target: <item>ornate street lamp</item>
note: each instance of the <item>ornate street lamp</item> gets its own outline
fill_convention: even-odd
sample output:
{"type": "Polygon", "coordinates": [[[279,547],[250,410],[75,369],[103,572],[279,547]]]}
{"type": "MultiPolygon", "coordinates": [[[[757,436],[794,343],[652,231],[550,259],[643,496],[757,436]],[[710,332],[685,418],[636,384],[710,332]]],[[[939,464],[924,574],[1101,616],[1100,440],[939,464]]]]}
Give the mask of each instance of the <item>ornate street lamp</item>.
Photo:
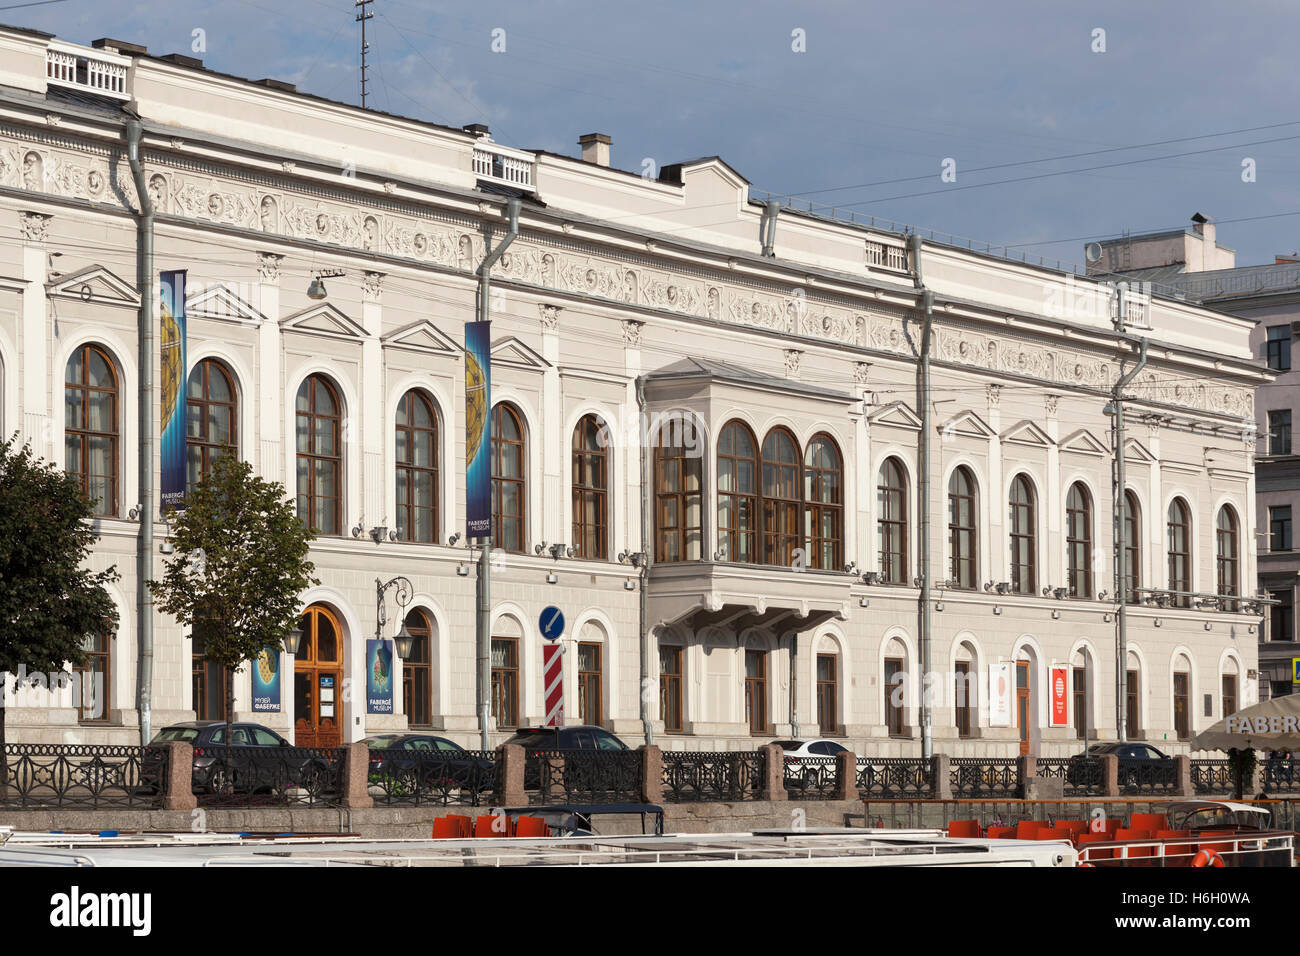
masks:
{"type": "Polygon", "coordinates": [[[296,655],[300,649],[303,633],[301,627],[294,627],[285,637],[283,641],[283,647],[285,652],[291,655],[296,655]]]}
{"type": "Polygon", "coordinates": [[[383,626],[387,623],[385,593],[391,589],[396,589],[395,597],[401,617],[401,626],[394,639],[398,656],[405,659],[411,655],[415,638],[409,631],[405,622],[405,608],[410,602],[413,590],[411,582],[403,576],[397,576],[384,583],[376,577],[376,639],[383,639],[383,626]]]}

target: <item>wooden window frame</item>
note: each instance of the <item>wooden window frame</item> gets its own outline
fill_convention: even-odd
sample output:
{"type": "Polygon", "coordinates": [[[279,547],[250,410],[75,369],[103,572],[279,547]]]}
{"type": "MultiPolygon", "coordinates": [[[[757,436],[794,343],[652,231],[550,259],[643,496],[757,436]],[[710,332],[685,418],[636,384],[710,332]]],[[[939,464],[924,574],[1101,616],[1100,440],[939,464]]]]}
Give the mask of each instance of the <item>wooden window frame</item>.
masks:
{"type": "Polygon", "coordinates": [[[404,622],[408,631],[415,639],[412,648],[412,657],[402,659],[402,678],[403,712],[407,719],[408,727],[419,728],[430,728],[433,724],[433,640],[434,624],[429,614],[422,609],[417,608],[408,612],[404,622]],[[424,684],[428,692],[421,700],[417,695],[420,674],[424,675],[424,684]],[[423,656],[415,654],[423,641],[423,656]]]}
{"type": "Polygon", "coordinates": [[[660,716],[664,724],[665,733],[682,733],[684,721],[684,703],[682,695],[684,648],[679,645],[660,645],[660,716]],[[675,670],[666,672],[663,668],[665,650],[676,666],[675,670]]]}
{"type": "Polygon", "coordinates": [[[954,723],[959,739],[972,738],[972,712],[973,682],[970,678],[974,670],[973,661],[958,660],[954,662],[954,723]]]}
{"type": "Polygon", "coordinates": [[[894,688],[905,681],[906,663],[904,658],[887,657],[883,663],[884,721],[887,735],[892,738],[903,738],[907,736],[905,732],[905,700],[895,705],[892,699],[894,688]],[[891,675],[891,665],[896,668],[891,675]]]}
{"type": "Polygon", "coordinates": [[[768,649],[744,648],[745,674],[744,681],[746,721],[751,735],[760,736],[769,734],[770,726],[768,719],[768,649]],[[748,665],[751,653],[762,664],[761,673],[755,677],[750,677],[748,665]]]}
{"type": "MultiPolygon", "coordinates": [[[[1222,505],[1216,518],[1215,542],[1216,546],[1216,593],[1224,597],[1235,596],[1239,594],[1240,550],[1240,521],[1235,510],[1230,505],[1222,505]],[[1226,517],[1228,527],[1223,526],[1226,517]]],[[[1238,611],[1238,602],[1234,600],[1221,601],[1221,609],[1230,612],[1238,611]]]]}
{"type": "Polygon", "coordinates": [[[686,440],[688,428],[698,449],[701,430],[693,420],[674,418],[660,424],[655,444],[653,459],[653,475],[655,502],[655,561],[667,563],[700,560],[704,536],[703,521],[703,460],[700,454],[692,454],[686,440]],[[665,477],[670,469],[677,477],[677,490],[668,490],[665,477]],[[692,523],[691,513],[699,515],[698,522],[692,523]],[[694,490],[688,487],[694,478],[694,490]],[[664,520],[671,515],[672,523],[664,520]]]}
{"type": "Polygon", "coordinates": [[[603,646],[600,642],[579,642],[577,662],[578,668],[578,704],[580,723],[590,725],[602,725],[604,716],[603,707],[603,667],[604,663],[603,646]],[[594,649],[596,666],[595,670],[583,670],[582,665],[582,652],[583,648],[594,649]],[[587,707],[589,701],[593,701],[598,712],[593,716],[587,707]]]}
{"type": "Polygon", "coordinates": [[[843,518],[844,460],[837,443],[827,433],[818,433],[810,439],[804,453],[804,537],[808,553],[808,567],[820,570],[839,571],[844,567],[843,518]],[[817,448],[825,448],[823,455],[828,454],[834,457],[834,464],[828,465],[817,458],[817,448]]]}
{"type": "Polygon", "coordinates": [[[1093,577],[1092,558],[1093,536],[1092,531],[1093,519],[1092,496],[1082,482],[1074,482],[1067,491],[1066,510],[1067,575],[1069,597],[1079,599],[1091,599],[1093,595],[1093,577]]]}
{"type": "Polygon", "coordinates": [[[956,589],[973,590],[978,589],[978,501],[974,476],[966,466],[958,466],[949,478],[948,495],[949,566],[950,576],[956,589]],[[969,524],[960,523],[960,516],[964,504],[968,508],[969,524]],[[966,484],[966,491],[956,489],[955,484],[959,478],[966,484]]]}
{"type": "Polygon", "coordinates": [[[725,424],[719,435],[715,474],[718,503],[718,549],[723,561],[754,564],[759,563],[758,544],[762,510],[760,503],[759,487],[761,467],[758,442],[752,430],[743,421],[733,420],[725,424]],[[729,439],[733,434],[743,436],[750,444],[753,453],[747,456],[738,450],[738,442],[729,439]],[[741,464],[750,464],[750,482],[747,490],[741,487],[741,464]],[[748,522],[740,520],[747,510],[748,522]]]}
{"type": "Polygon", "coordinates": [[[342,512],[344,471],[343,467],[342,432],[344,408],[340,391],[333,381],[325,375],[315,373],[306,377],[300,385],[295,400],[296,492],[298,515],[305,523],[322,535],[339,536],[343,534],[342,512]],[[324,462],[334,468],[336,495],[326,496],[317,494],[316,462],[324,462]],[[332,444],[336,454],[323,454],[317,451],[315,424],[318,420],[327,422],[332,432],[332,444]],[[335,413],[329,414],[316,409],[317,383],[323,384],[335,404],[335,413]],[[320,519],[324,513],[317,501],[331,502],[332,530],[322,529],[320,519]],[[303,449],[299,439],[297,425],[305,419],[307,424],[306,431],[307,450],[303,449]],[[305,388],[308,396],[307,410],[297,409],[297,398],[305,388]],[[300,491],[301,473],[305,464],[307,483],[306,502],[300,491]]]}
{"type": "Polygon", "coordinates": [[[1175,671],[1172,675],[1172,700],[1173,708],[1174,728],[1177,740],[1189,740],[1191,735],[1191,715],[1190,711],[1191,689],[1190,673],[1186,671],[1175,671]],[[1180,678],[1183,685],[1180,693],[1180,678]]]}
{"type": "Polygon", "coordinates": [[[1141,565],[1142,543],[1141,509],[1136,496],[1131,490],[1126,490],[1124,494],[1125,508],[1122,520],[1124,556],[1125,590],[1126,603],[1136,604],[1141,602],[1136,590],[1142,586],[1141,565]]]}
{"type": "Polygon", "coordinates": [[[528,435],[521,412],[507,401],[494,404],[492,411],[491,436],[492,546],[511,553],[525,553],[527,538],[528,448],[528,435]],[[516,477],[505,477],[501,465],[506,446],[519,448],[520,474],[516,477]],[[504,491],[507,486],[517,486],[518,513],[507,513],[504,509],[505,496],[504,491]],[[501,426],[507,413],[515,424],[519,436],[518,440],[504,437],[501,426]],[[504,528],[506,519],[517,519],[518,534],[507,541],[504,528]]]}
{"type": "MultiPolygon", "coordinates": [[[[1191,592],[1192,526],[1190,509],[1182,498],[1176,497],[1170,503],[1167,513],[1167,557],[1169,590],[1191,592]],[[1179,550],[1176,537],[1181,537],[1183,550],[1179,550]]],[[[1171,606],[1182,608],[1190,607],[1190,596],[1176,594],[1171,596],[1171,606]]]]}
{"type": "Polygon", "coordinates": [[[1036,496],[1034,486],[1026,474],[1020,473],[1013,478],[1008,496],[1009,518],[1008,528],[1010,548],[1011,593],[1033,595],[1037,587],[1037,557],[1036,496]],[[1017,489],[1023,489],[1026,501],[1016,501],[1017,489]]]}
{"type": "Polygon", "coordinates": [[[398,413],[394,418],[395,458],[396,527],[400,540],[418,543],[437,543],[439,539],[441,502],[440,487],[440,423],[437,404],[420,389],[410,389],[401,398],[398,413]],[[417,537],[415,533],[418,523],[415,519],[418,511],[425,509],[416,504],[416,483],[419,478],[427,478],[431,485],[429,537],[417,537]],[[416,438],[420,435],[428,435],[431,449],[431,465],[425,466],[415,464],[416,438]],[[417,403],[422,404],[428,413],[430,425],[426,427],[416,426],[414,412],[417,403]],[[396,450],[401,444],[395,437],[405,433],[406,460],[398,460],[396,450]],[[406,494],[402,495],[400,476],[406,476],[406,494]]]}
{"type": "Polygon", "coordinates": [[[819,733],[824,736],[834,736],[839,734],[838,712],[839,704],[839,658],[837,654],[818,654],[815,659],[816,691],[819,733]],[[823,660],[830,661],[830,678],[825,680],[821,675],[821,664],[823,660]]]}
{"type": "Polygon", "coordinates": [[[877,555],[882,584],[905,585],[908,581],[908,549],[909,485],[907,472],[901,461],[896,456],[889,456],[881,463],[877,476],[877,529],[877,555]],[[898,484],[890,484],[891,476],[896,476],[898,484]]]}
{"type": "Polygon", "coordinates": [[[518,638],[513,637],[491,636],[492,643],[500,642],[508,644],[512,647],[512,664],[499,666],[491,664],[491,712],[498,729],[517,729],[520,725],[520,642],[518,638]],[[503,709],[509,711],[503,715],[503,709]]]}
{"type": "Polygon", "coordinates": [[[78,723],[97,725],[111,723],[112,687],[112,635],[99,633],[91,636],[95,643],[94,649],[86,648],[86,661],[72,669],[73,679],[78,682],[78,723]],[[87,688],[87,676],[96,672],[92,664],[97,661],[102,664],[103,684],[100,714],[95,715],[91,709],[96,702],[93,687],[93,676],[90,681],[91,687],[87,688]]]}
{"type": "Polygon", "coordinates": [[[199,457],[198,480],[202,481],[208,474],[213,459],[223,453],[238,453],[238,426],[239,398],[233,375],[223,362],[209,358],[200,361],[190,373],[191,379],[196,375],[200,375],[199,398],[190,397],[188,382],[186,390],[187,416],[186,438],[187,456],[187,491],[195,486],[188,481],[189,463],[189,452],[196,449],[199,457]],[[209,433],[209,419],[208,410],[214,406],[228,409],[230,428],[230,442],[223,444],[212,440],[209,433]],[[211,399],[210,390],[211,377],[214,371],[224,379],[231,396],[229,402],[211,399]],[[197,408],[200,435],[189,435],[188,414],[189,408],[197,408]]]}
{"type": "Polygon", "coordinates": [[[120,487],[121,475],[121,377],[111,353],[105,348],[91,342],[78,346],[65,365],[64,417],[65,427],[65,444],[64,455],[65,471],[78,480],[83,492],[91,498],[91,477],[108,477],[108,500],[100,503],[93,512],[98,517],[115,517],[119,515],[121,495],[120,487]],[[91,393],[107,393],[111,398],[111,431],[92,431],[88,424],[88,398],[91,393]],[[88,470],[90,441],[95,438],[107,438],[110,446],[110,474],[106,476],[92,476],[88,470]],[[111,378],[111,387],[93,386],[89,383],[90,353],[98,355],[105,365],[111,378]],[[80,466],[76,472],[67,468],[67,444],[70,439],[77,443],[80,466]],[[69,391],[76,393],[77,420],[73,426],[67,424],[69,391]],[[78,354],[81,358],[81,373],[79,382],[72,382],[67,379],[78,354]]]}
{"type": "Polygon", "coordinates": [[[791,567],[795,565],[796,551],[804,547],[803,536],[802,451],[794,434],[782,426],[768,431],[760,447],[760,474],[761,528],[760,543],[761,561],[764,565],[791,567]],[[791,460],[783,460],[779,455],[783,442],[791,460]]]}
{"type": "Polygon", "coordinates": [[[603,421],[593,413],[582,417],[574,428],[571,445],[572,483],[571,487],[572,509],[572,543],[577,557],[592,560],[607,560],[609,556],[609,495],[611,458],[608,453],[608,441],[600,437],[609,433],[603,421]],[[587,447],[586,440],[590,430],[595,436],[595,448],[587,447]],[[594,521],[588,522],[588,503],[593,504],[594,521]],[[601,478],[594,477],[598,470],[601,478]]]}

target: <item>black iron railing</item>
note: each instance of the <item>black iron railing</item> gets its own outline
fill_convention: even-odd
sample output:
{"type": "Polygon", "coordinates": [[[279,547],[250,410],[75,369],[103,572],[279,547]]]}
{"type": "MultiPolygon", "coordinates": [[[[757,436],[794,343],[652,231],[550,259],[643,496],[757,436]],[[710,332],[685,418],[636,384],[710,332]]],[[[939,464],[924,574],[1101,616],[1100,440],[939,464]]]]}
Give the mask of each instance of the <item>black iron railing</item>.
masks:
{"type": "Polygon", "coordinates": [[[197,748],[193,754],[192,789],[200,805],[207,807],[238,807],[299,805],[312,806],[335,806],[340,804],[342,795],[344,748],[254,747],[218,747],[197,748]]]}
{"type": "Polygon", "coordinates": [[[954,798],[960,797],[977,798],[1016,797],[1020,795],[1023,785],[1020,773],[1020,761],[1014,758],[951,758],[949,762],[949,775],[951,792],[954,798]]]}
{"type": "Polygon", "coordinates": [[[857,789],[862,799],[911,799],[932,797],[934,793],[933,766],[931,762],[920,758],[873,758],[860,756],[857,760],[857,789]]]}
{"type": "Polygon", "coordinates": [[[477,806],[490,804],[499,787],[497,758],[493,751],[432,751],[395,749],[391,750],[375,749],[370,751],[368,773],[368,792],[377,805],[450,805],[477,806]]]}
{"type": "Polygon", "coordinates": [[[785,789],[790,799],[833,799],[838,789],[839,780],[838,759],[834,757],[820,756],[809,756],[792,757],[786,756],[784,760],[783,779],[785,789]]]}
{"type": "Polygon", "coordinates": [[[1063,780],[1063,796],[1105,795],[1104,763],[1100,757],[1082,755],[1068,758],[1038,758],[1035,771],[1039,777],[1063,780]]]}
{"type": "Polygon", "coordinates": [[[1270,794],[1296,792],[1300,792],[1300,761],[1295,758],[1270,758],[1265,756],[1259,761],[1263,771],[1264,789],[1270,794]]]}
{"type": "Polygon", "coordinates": [[[662,755],[663,769],[663,798],[665,802],[687,802],[708,801],[731,802],[761,799],[762,783],[766,770],[766,752],[759,751],[713,752],[664,751],[662,755]]]}
{"type": "Polygon", "coordinates": [[[642,801],[642,759],[639,751],[629,750],[623,751],[567,749],[539,751],[528,754],[525,761],[525,787],[531,804],[583,804],[637,802],[642,801]]]}
{"type": "Polygon", "coordinates": [[[1190,763],[1191,780],[1194,792],[1199,795],[1230,794],[1234,792],[1234,781],[1230,762],[1226,759],[1192,759],[1190,763]]]}
{"type": "Polygon", "coordinates": [[[1118,782],[1121,794],[1153,793],[1174,793],[1178,790],[1177,763],[1173,758],[1152,759],[1126,758],[1122,757],[1118,759],[1118,782]]]}
{"type": "Polygon", "coordinates": [[[4,748],[7,786],[0,788],[0,806],[12,808],[66,808],[71,809],[152,808],[160,806],[168,772],[169,752],[166,748],[108,745],[6,744],[4,748]]]}

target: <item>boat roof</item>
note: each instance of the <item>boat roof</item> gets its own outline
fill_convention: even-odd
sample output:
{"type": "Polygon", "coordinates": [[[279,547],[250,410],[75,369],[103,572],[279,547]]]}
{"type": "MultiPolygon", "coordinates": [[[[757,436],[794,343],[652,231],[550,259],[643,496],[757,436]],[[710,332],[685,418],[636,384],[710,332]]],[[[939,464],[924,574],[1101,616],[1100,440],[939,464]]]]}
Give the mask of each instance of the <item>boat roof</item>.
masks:
{"type": "Polygon", "coordinates": [[[1208,800],[1188,800],[1186,801],[1172,801],[1155,804],[1157,809],[1188,812],[1203,809],[1224,809],[1234,812],[1247,812],[1267,816],[1272,815],[1268,809],[1245,803],[1230,801],[1208,800]]]}

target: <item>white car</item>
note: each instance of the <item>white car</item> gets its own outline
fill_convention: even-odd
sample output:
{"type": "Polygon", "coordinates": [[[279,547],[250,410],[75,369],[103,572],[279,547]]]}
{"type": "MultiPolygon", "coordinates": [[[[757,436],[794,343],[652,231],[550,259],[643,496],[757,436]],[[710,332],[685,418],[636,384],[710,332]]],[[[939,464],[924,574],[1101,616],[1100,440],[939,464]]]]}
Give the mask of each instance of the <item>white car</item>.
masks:
{"type": "Polygon", "coordinates": [[[816,790],[833,787],[837,778],[836,755],[849,749],[837,741],[821,738],[803,740],[779,740],[773,741],[784,750],[784,776],[786,789],[799,791],[816,790]]]}

